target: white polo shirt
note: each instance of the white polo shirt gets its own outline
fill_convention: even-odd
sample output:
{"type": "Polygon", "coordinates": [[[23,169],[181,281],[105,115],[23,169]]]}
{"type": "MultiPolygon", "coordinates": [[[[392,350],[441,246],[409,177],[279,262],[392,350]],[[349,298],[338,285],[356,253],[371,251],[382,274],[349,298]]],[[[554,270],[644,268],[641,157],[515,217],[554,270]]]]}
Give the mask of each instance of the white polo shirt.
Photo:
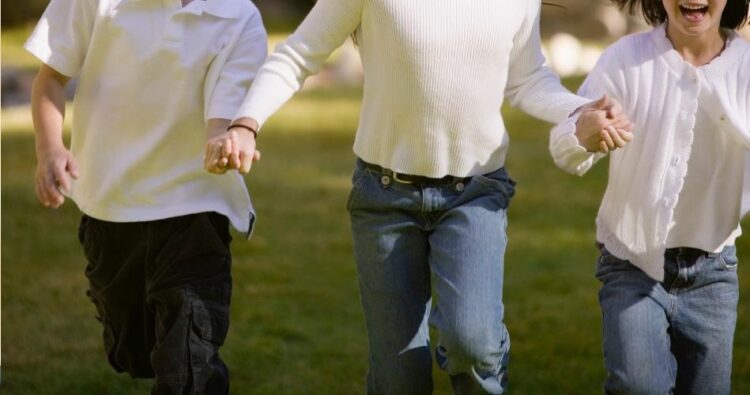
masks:
{"type": "Polygon", "coordinates": [[[242,178],[236,171],[219,176],[206,173],[202,163],[206,140],[205,123],[211,118],[232,119],[256,73],[267,55],[267,37],[259,12],[248,0],[218,0],[194,1],[182,7],[181,0],[52,0],[25,46],[27,50],[58,72],[70,77],[81,76],[75,97],[71,150],[80,167],[80,177],[73,185],[71,197],[83,212],[93,217],[114,222],[147,221],[206,211],[214,211],[226,215],[239,231],[249,233],[254,217],[249,196],[242,178]]]}

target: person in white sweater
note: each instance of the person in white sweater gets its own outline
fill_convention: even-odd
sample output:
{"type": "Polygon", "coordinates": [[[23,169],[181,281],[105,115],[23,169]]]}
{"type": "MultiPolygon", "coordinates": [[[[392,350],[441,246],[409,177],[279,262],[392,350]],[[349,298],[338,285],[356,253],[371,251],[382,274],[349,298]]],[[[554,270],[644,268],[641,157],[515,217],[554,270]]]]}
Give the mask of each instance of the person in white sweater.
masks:
{"type": "MultiPolygon", "coordinates": [[[[351,35],[355,33],[364,67],[364,100],[353,152],[358,156],[348,207],[350,213],[363,307],[369,338],[370,352],[367,390],[369,394],[430,394],[433,388],[428,322],[441,333],[436,352],[438,364],[451,375],[456,394],[505,393],[509,340],[503,321],[504,308],[502,298],[506,211],[515,186],[504,168],[509,139],[500,113],[504,98],[534,116],[557,123],[591,101],[568,92],[545,66],[540,49],[538,0],[482,1],[468,5],[451,0],[421,2],[397,0],[319,0],[297,31],[275,49],[259,72],[229,131],[208,144],[205,165],[212,173],[234,168],[246,173],[256,158],[255,141],[259,127],[299,89],[307,76],[318,71],[325,59],[351,35]],[[433,307],[431,297],[433,288],[438,297],[433,307]]],[[[603,132],[614,149],[630,139],[629,121],[619,116],[616,105],[606,115],[603,109],[609,106],[605,99],[598,103],[596,116],[586,117],[580,126],[590,138],[590,149],[597,150],[603,132]]]]}
{"type": "MultiPolygon", "coordinates": [[[[600,292],[605,360],[608,373],[604,391],[609,394],[729,394],[738,291],[735,239],[741,234],[744,158],[750,145],[750,46],[733,31],[745,23],[748,13],[748,0],[616,0],[616,5],[633,10],[639,3],[646,18],[655,28],[648,32],[625,37],[606,50],[578,93],[592,98],[606,93],[623,104],[623,110],[635,123],[634,138],[628,146],[611,155],[607,188],[597,218],[597,239],[601,249],[596,276],[603,284],[600,292]]],[[[602,155],[588,152],[578,144],[572,119],[557,126],[551,134],[550,147],[556,164],[572,173],[583,175],[602,155]]]]}

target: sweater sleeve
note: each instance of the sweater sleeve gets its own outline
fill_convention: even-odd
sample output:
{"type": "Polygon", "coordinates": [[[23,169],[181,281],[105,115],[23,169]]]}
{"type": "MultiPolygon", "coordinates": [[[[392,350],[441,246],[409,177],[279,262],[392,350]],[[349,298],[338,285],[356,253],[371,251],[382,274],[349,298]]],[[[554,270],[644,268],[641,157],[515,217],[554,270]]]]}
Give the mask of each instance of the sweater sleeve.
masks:
{"type": "MultiPolygon", "coordinates": [[[[599,160],[606,155],[596,152],[589,152],[581,146],[575,134],[576,130],[576,124],[579,114],[565,120],[553,128],[550,135],[549,149],[555,163],[559,167],[569,173],[580,176],[584,174],[599,160]]],[[[588,75],[578,92],[581,96],[594,100],[605,94],[609,95],[612,99],[622,102],[619,92],[610,76],[616,73],[609,61],[611,49],[601,56],[592,72],[588,75]]]]}
{"type": "Polygon", "coordinates": [[[545,59],[541,51],[541,42],[539,26],[541,2],[537,0],[527,0],[529,5],[524,21],[515,36],[510,56],[508,82],[505,90],[505,94],[511,104],[536,117],[554,123],[561,122],[577,109],[590,101],[574,95],[562,86],[559,79],[545,64],[545,59]]]}
{"type": "Polygon", "coordinates": [[[363,0],[319,0],[297,30],[284,42],[278,45],[258,72],[256,77],[235,118],[250,117],[254,119],[261,125],[300,89],[308,76],[318,72],[324,62],[357,28],[361,22],[363,0]]]}

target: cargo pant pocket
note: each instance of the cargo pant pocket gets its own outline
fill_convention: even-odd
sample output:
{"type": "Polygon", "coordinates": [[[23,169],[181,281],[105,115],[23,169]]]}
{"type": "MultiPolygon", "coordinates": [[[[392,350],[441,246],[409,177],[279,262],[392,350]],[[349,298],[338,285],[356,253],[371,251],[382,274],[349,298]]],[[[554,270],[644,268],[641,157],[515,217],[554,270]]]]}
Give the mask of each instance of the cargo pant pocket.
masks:
{"type": "Polygon", "coordinates": [[[190,333],[188,341],[188,348],[189,368],[191,372],[195,393],[204,394],[221,394],[228,393],[228,369],[219,356],[219,348],[225,341],[229,326],[229,306],[208,302],[204,300],[192,300],[189,320],[190,326],[190,333]]]}

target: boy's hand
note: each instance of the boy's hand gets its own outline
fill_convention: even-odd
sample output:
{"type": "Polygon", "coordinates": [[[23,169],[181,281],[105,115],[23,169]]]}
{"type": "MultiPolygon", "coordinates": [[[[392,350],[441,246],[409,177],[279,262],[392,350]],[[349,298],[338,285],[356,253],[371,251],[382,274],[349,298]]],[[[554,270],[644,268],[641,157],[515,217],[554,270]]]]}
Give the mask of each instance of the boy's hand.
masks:
{"type": "Polygon", "coordinates": [[[204,160],[204,166],[207,171],[216,174],[222,174],[229,170],[234,169],[244,174],[249,172],[253,163],[261,159],[261,155],[260,151],[256,150],[256,143],[254,134],[241,128],[234,128],[222,134],[208,140],[204,160]]]}
{"type": "Polygon", "coordinates": [[[580,110],[581,114],[576,124],[576,136],[580,144],[589,152],[598,152],[607,153],[612,150],[623,147],[632,140],[634,127],[628,118],[623,114],[620,104],[605,95],[602,98],[584,107],[580,110]]]}
{"type": "Polygon", "coordinates": [[[78,167],[74,157],[66,148],[58,148],[56,150],[40,155],[37,162],[37,167],[35,177],[36,189],[36,193],[39,200],[45,207],[58,208],[63,204],[65,199],[62,191],[69,192],[72,186],[72,180],[79,177],[78,167]]]}

